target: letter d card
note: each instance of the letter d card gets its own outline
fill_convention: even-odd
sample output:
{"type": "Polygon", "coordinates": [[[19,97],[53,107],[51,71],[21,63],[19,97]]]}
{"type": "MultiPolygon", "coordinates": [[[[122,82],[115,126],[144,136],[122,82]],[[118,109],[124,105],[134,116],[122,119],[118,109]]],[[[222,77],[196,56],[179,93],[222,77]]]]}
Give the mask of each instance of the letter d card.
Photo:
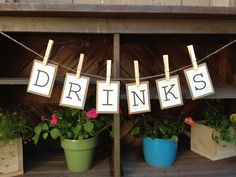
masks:
{"type": "Polygon", "coordinates": [[[27,91],[27,92],[42,96],[49,97],[50,98],[52,90],[54,84],[58,66],[56,65],[51,64],[43,65],[41,61],[35,60],[34,61],[28,86],[27,91]]]}
{"type": "Polygon", "coordinates": [[[189,68],[183,71],[187,80],[188,86],[193,100],[204,97],[209,95],[214,94],[214,90],[210,76],[208,70],[206,63],[202,63],[204,64],[198,65],[198,67],[196,70],[193,68],[189,68]]]}

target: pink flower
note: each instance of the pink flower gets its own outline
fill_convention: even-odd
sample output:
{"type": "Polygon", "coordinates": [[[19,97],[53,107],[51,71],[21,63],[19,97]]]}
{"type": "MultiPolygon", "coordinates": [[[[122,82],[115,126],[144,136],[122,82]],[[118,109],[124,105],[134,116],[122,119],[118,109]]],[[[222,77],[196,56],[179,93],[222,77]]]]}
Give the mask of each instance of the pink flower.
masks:
{"type": "Polygon", "coordinates": [[[185,121],[185,124],[192,126],[196,125],[195,124],[195,121],[191,118],[193,117],[187,117],[189,118],[185,118],[184,123],[185,121]]]}
{"type": "Polygon", "coordinates": [[[53,114],[52,117],[51,121],[50,121],[52,125],[56,125],[57,123],[57,118],[56,114],[53,114]]]}
{"type": "Polygon", "coordinates": [[[86,114],[86,115],[88,119],[92,119],[97,118],[98,115],[95,108],[93,108],[89,110],[86,114]]]}

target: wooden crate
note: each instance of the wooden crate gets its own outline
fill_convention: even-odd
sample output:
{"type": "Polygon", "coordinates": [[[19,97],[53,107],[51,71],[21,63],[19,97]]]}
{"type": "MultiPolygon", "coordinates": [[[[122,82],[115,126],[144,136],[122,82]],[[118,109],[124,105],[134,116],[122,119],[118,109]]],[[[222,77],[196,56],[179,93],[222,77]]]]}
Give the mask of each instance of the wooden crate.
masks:
{"type": "Polygon", "coordinates": [[[182,0],[182,5],[185,6],[209,6],[210,2],[209,4],[209,0],[182,0]]]}
{"type": "Polygon", "coordinates": [[[154,4],[156,5],[171,6],[181,6],[182,2],[181,0],[167,0],[169,1],[165,0],[154,0],[154,4]]]}
{"type": "Polygon", "coordinates": [[[212,139],[212,133],[215,132],[213,129],[206,126],[202,123],[196,123],[195,125],[191,127],[191,149],[192,151],[201,155],[209,159],[214,161],[217,160],[234,156],[236,156],[236,146],[235,144],[231,144],[224,141],[222,141],[218,144],[213,140],[212,139]]]}
{"type": "Polygon", "coordinates": [[[210,0],[210,5],[214,7],[214,6],[217,7],[229,7],[230,5],[230,0],[210,0]]]}
{"type": "Polygon", "coordinates": [[[11,140],[8,144],[0,146],[0,177],[8,177],[15,176],[23,174],[23,153],[22,144],[22,140],[20,137],[19,139],[11,140]]]}

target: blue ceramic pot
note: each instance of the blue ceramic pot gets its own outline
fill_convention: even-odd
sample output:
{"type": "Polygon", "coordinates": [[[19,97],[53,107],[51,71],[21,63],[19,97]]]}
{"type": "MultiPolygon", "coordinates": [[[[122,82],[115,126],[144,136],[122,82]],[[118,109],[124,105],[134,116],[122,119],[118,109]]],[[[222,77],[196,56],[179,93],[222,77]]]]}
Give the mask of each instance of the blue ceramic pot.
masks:
{"type": "Polygon", "coordinates": [[[149,137],[144,137],[143,140],[143,151],[145,160],[149,165],[157,167],[161,167],[166,168],[164,167],[169,167],[174,163],[176,159],[177,149],[177,141],[176,141],[172,139],[153,139],[149,137]]]}

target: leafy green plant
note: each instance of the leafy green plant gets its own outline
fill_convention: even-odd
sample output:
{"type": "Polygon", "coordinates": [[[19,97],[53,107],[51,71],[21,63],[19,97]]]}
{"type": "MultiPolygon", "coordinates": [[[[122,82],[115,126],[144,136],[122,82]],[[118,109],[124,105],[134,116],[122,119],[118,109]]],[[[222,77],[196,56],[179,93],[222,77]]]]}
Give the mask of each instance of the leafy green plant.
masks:
{"type": "Polygon", "coordinates": [[[235,143],[236,145],[236,118],[235,114],[230,114],[227,110],[226,111],[224,106],[220,104],[215,104],[217,105],[209,105],[204,115],[204,116],[206,120],[205,125],[210,127],[214,129],[215,130],[212,135],[213,140],[215,140],[218,144],[220,140],[222,140],[231,143],[235,143]]]}
{"type": "Polygon", "coordinates": [[[27,122],[27,118],[25,114],[24,116],[24,113],[20,111],[11,111],[7,109],[0,109],[0,138],[1,142],[6,143],[10,140],[18,138],[22,138],[24,142],[31,140],[33,134],[31,129],[28,125],[27,122]]]}
{"type": "Polygon", "coordinates": [[[183,133],[190,137],[190,134],[187,128],[187,127],[181,119],[175,119],[172,115],[167,112],[163,112],[157,115],[147,114],[143,114],[138,117],[135,118],[135,125],[137,125],[133,128],[132,132],[135,137],[141,136],[154,138],[167,139],[171,138],[177,140],[180,133],[183,133]]]}
{"type": "Polygon", "coordinates": [[[33,138],[35,144],[37,144],[40,137],[41,136],[46,140],[49,135],[54,139],[64,139],[81,140],[90,138],[96,136],[100,133],[105,130],[110,130],[111,124],[112,126],[112,121],[111,116],[106,116],[98,115],[96,112],[95,108],[89,109],[90,108],[85,108],[85,110],[81,110],[72,108],[65,108],[67,109],[62,109],[55,111],[53,115],[50,117],[46,119],[44,117],[43,121],[38,124],[34,129],[35,135],[33,138]]]}

